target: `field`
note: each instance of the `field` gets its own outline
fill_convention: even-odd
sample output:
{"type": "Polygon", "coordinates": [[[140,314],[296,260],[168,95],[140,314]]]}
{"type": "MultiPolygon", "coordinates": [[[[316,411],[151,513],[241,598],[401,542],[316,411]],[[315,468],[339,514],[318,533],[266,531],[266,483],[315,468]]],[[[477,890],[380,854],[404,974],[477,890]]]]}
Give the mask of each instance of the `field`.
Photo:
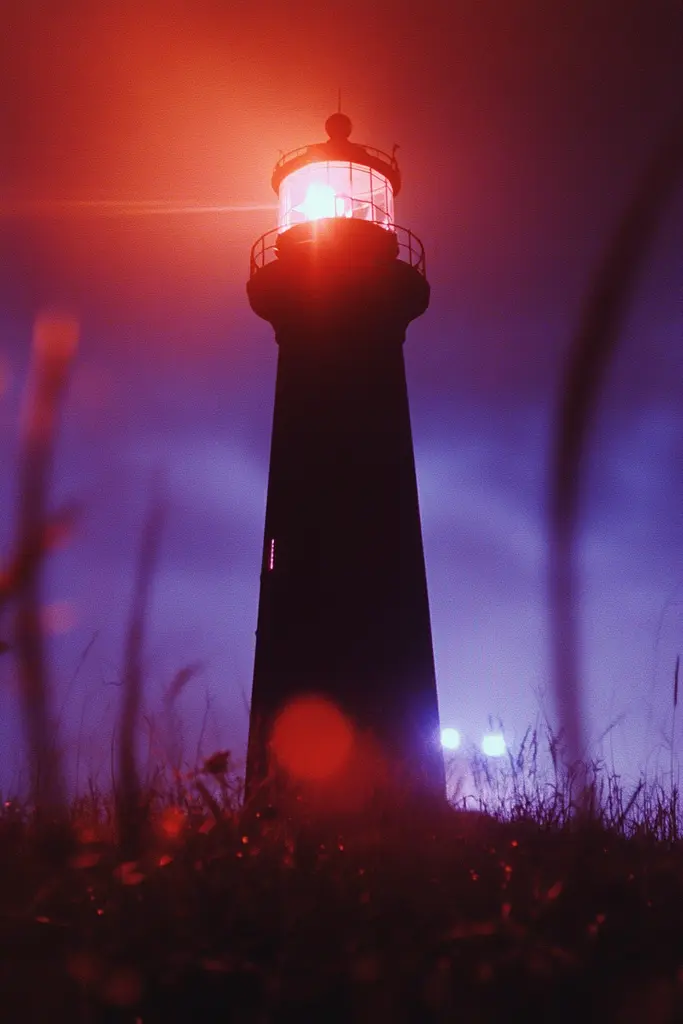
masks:
{"type": "Polygon", "coordinates": [[[592,781],[592,804],[577,818],[559,781],[553,789],[510,757],[478,811],[455,808],[424,814],[402,811],[347,823],[344,832],[297,819],[239,813],[238,790],[227,758],[215,756],[195,775],[171,787],[159,780],[146,794],[138,857],[123,861],[114,803],[94,791],[71,806],[66,825],[37,824],[31,809],[6,800],[0,819],[0,1000],[3,1021],[312,1021],[418,1021],[581,1020],[665,1022],[683,1019],[683,875],[680,868],[680,810],[677,789],[640,785],[625,804],[616,779],[598,766],[592,781]]]}

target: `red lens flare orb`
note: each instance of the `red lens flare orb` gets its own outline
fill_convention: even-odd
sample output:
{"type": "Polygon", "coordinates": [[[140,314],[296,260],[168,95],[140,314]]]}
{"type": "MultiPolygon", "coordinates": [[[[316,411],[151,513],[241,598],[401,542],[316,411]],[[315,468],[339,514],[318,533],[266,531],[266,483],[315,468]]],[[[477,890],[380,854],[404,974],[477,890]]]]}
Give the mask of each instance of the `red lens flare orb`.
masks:
{"type": "Polygon", "coordinates": [[[286,706],[276,719],[271,738],[271,749],[278,762],[291,776],[300,780],[315,781],[329,779],[344,769],[349,759],[354,743],[353,728],[344,714],[330,701],[315,695],[295,699],[286,706]]]}

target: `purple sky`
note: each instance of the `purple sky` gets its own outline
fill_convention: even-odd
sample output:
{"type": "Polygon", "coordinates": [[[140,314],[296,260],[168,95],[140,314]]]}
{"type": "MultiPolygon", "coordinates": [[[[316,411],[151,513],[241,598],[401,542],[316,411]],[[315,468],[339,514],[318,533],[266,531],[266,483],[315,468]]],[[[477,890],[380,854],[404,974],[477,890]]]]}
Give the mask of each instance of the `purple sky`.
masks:
{"type": "MultiPolygon", "coordinates": [[[[243,755],[252,667],[276,357],[271,328],[251,314],[244,292],[250,244],[275,223],[274,211],[104,217],[89,212],[29,215],[25,204],[72,199],[164,199],[241,207],[271,205],[270,174],[279,151],[320,140],[340,84],[356,140],[398,152],[405,181],[395,215],[424,241],[433,303],[409,331],[406,349],[442,720],[478,742],[492,714],[514,739],[552,702],[548,674],[544,514],[551,416],[564,357],[599,256],[647,158],[675,117],[683,84],[683,11],[678,0],[455,2],[210,3],[110,5],[67,3],[51,16],[34,0],[11,12],[0,48],[0,542],[5,551],[11,535],[18,412],[35,312],[54,303],[78,312],[83,332],[59,445],[54,501],[72,496],[85,504],[79,535],[49,565],[49,600],[73,605],[75,625],[52,639],[57,705],[71,757],[80,744],[81,772],[101,770],[106,784],[119,673],[136,546],[154,469],[164,468],[170,505],[147,642],[147,700],[162,744],[161,689],[183,663],[200,660],[206,667],[182,697],[187,753],[191,760],[207,693],[212,702],[205,752],[224,745],[243,755]],[[74,681],[81,654],[96,630],[98,636],[74,681]]],[[[683,245],[683,195],[668,212],[631,306],[586,466],[581,562],[583,672],[590,738],[624,715],[606,752],[626,775],[655,764],[663,729],[669,730],[673,666],[683,643],[683,245]]],[[[0,785],[17,778],[18,726],[11,660],[0,659],[0,785]]]]}

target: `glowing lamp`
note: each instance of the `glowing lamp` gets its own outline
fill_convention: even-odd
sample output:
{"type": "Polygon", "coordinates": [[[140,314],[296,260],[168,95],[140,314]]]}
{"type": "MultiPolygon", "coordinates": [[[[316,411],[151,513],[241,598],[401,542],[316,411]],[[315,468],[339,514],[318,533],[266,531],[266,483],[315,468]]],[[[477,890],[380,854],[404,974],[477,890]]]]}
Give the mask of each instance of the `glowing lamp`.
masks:
{"type": "Polygon", "coordinates": [[[505,755],[507,747],[504,738],[501,734],[490,734],[483,737],[481,745],[482,752],[489,757],[497,758],[505,755]]]}
{"type": "Polygon", "coordinates": [[[295,208],[295,212],[303,214],[306,220],[315,220],[335,216],[339,203],[344,200],[337,196],[332,186],[323,182],[313,180],[308,184],[304,200],[295,208]]]}

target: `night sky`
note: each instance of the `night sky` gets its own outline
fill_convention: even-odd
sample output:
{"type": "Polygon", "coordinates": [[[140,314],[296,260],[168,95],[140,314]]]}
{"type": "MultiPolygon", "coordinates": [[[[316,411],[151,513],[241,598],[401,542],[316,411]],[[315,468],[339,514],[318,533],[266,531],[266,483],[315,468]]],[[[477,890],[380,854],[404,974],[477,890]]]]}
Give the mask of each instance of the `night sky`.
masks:
{"type": "MultiPolygon", "coordinates": [[[[0,551],[12,537],[19,410],[35,313],[53,305],[76,312],[81,322],[81,341],[61,427],[53,502],[75,497],[84,508],[73,542],[50,560],[47,585],[56,712],[71,763],[109,783],[110,749],[137,544],[156,471],[166,479],[167,517],[146,646],[146,701],[155,754],[166,749],[161,693],[181,665],[204,664],[181,699],[186,757],[192,762],[206,701],[211,702],[203,752],[227,746],[244,756],[252,667],[277,349],[269,326],[250,311],[245,292],[250,244],[276,222],[269,176],[280,151],[324,139],[323,120],[336,108],[338,86],[357,141],[398,152],[404,180],[395,215],[424,241],[433,300],[427,314],[409,328],[406,351],[442,722],[477,743],[496,717],[513,743],[544,711],[553,716],[545,587],[547,479],[551,425],[562,367],[599,258],[648,158],[674,122],[683,92],[683,8],[678,0],[486,0],[298,2],[86,3],[4,2],[0,54],[0,551]],[[115,212],[142,199],[223,208],[223,212],[167,213],[115,212]],[[53,204],[69,200],[120,203],[96,209],[53,204]]],[[[585,478],[580,554],[582,667],[589,741],[626,775],[666,767],[674,663],[683,646],[683,192],[669,209],[631,303],[595,428],[585,478]],[[598,738],[616,720],[608,742],[598,738]]],[[[19,725],[12,660],[0,658],[0,786],[20,779],[19,725]]]]}

